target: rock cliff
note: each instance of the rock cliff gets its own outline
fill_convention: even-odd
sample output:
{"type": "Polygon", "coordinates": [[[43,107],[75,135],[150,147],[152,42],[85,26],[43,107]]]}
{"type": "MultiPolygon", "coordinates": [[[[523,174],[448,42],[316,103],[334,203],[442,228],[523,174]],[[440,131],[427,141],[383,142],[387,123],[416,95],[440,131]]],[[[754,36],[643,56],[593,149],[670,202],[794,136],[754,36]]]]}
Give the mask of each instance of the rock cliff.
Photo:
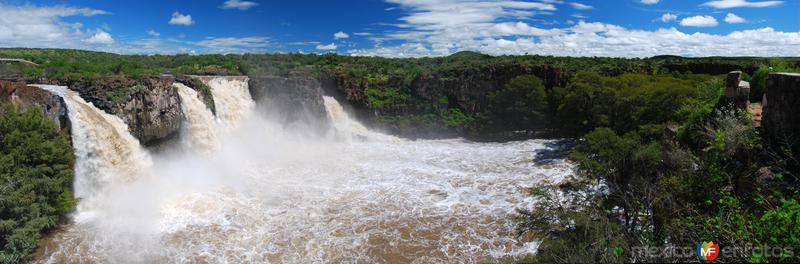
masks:
{"type": "Polygon", "coordinates": [[[177,92],[172,85],[175,80],[173,76],[164,75],[133,79],[122,77],[111,77],[52,80],[51,83],[68,86],[70,90],[75,90],[87,101],[93,103],[96,107],[119,117],[128,124],[131,133],[145,146],[154,147],[178,136],[182,122],[182,115],[179,98],[177,92]]]}
{"type": "MultiPolygon", "coordinates": [[[[440,73],[436,75],[421,75],[411,80],[406,80],[396,77],[391,77],[384,83],[379,85],[389,87],[401,87],[410,81],[409,85],[413,94],[431,102],[435,104],[443,97],[448,97],[449,107],[457,107],[469,114],[478,114],[485,110],[488,105],[488,96],[491,92],[502,89],[513,78],[521,75],[530,74],[539,77],[548,89],[565,86],[569,79],[569,75],[561,69],[548,65],[532,66],[511,63],[472,68],[474,67],[466,67],[440,73]]],[[[351,78],[349,76],[330,73],[324,73],[319,78],[325,89],[335,90],[344,95],[348,101],[356,107],[369,108],[365,92],[369,87],[377,85],[365,79],[351,78]]]]}
{"type": "Polygon", "coordinates": [[[36,106],[42,109],[44,115],[58,125],[58,129],[69,134],[70,124],[66,105],[61,97],[50,92],[37,87],[29,86],[22,82],[18,82],[0,81],[0,102],[10,103],[21,109],[27,109],[31,107],[36,106]]]}
{"type": "Polygon", "coordinates": [[[289,77],[267,76],[250,76],[249,85],[250,92],[258,108],[261,113],[282,123],[291,126],[299,126],[303,128],[312,128],[314,132],[321,133],[327,130],[330,124],[327,115],[323,100],[323,93],[320,82],[317,79],[306,76],[293,76],[289,77]]]}

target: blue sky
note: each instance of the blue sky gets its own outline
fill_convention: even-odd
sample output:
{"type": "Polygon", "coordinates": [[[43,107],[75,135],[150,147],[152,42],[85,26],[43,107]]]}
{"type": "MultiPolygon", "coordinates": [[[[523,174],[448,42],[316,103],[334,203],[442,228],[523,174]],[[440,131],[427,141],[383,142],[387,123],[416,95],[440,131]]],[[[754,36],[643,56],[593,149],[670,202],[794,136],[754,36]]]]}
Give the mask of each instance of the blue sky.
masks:
{"type": "Polygon", "coordinates": [[[800,56],[800,0],[767,1],[757,0],[590,0],[356,0],[352,1],[180,0],[145,1],[55,0],[30,1],[0,0],[0,47],[43,47],[72,48],[140,54],[275,52],[336,53],[352,55],[372,55],[394,57],[442,56],[463,50],[472,50],[494,55],[509,54],[532,54],[578,56],[644,57],[665,54],[691,56],[800,56]]]}

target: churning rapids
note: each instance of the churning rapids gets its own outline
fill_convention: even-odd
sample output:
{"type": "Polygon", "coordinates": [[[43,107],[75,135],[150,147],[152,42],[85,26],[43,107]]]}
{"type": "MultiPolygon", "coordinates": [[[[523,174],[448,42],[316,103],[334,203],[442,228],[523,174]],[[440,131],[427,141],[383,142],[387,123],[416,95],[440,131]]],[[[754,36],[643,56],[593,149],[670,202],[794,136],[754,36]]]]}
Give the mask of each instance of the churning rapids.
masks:
{"type": "Polygon", "coordinates": [[[480,262],[487,259],[534,252],[538,244],[516,242],[512,220],[516,208],[528,206],[533,202],[525,191],[526,187],[545,182],[558,182],[572,172],[572,166],[562,161],[540,166],[533,162],[535,153],[546,149],[545,140],[504,143],[475,143],[462,140],[406,140],[370,131],[349,116],[334,98],[324,97],[324,103],[333,127],[326,136],[312,136],[292,131],[258,113],[248,91],[246,78],[217,77],[206,80],[215,99],[216,117],[200,100],[194,90],[176,83],[185,117],[179,152],[150,153],[138,143],[122,120],[99,110],[65,87],[39,86],[63,96],[68,106],[76,159],[74,188],[79,204],[71,223],[45,240],[35,261],[45,263],[239,263],[243,262],[272,263],[370,263],[379,262],[402,263],[480,262]]]}

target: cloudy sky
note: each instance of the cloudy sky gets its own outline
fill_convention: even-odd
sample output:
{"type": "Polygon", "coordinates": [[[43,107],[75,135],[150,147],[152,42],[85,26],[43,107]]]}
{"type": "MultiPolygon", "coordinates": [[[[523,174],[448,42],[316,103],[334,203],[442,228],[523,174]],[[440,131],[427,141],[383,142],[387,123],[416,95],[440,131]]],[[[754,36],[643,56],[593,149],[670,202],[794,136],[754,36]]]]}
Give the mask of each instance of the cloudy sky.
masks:
{"type": "Polygon", "coordinates": [[[574,0],[350,0],[346,1],[318,0],[305,1],[261,0],[164,0],[157,1],[57,0],[26,1],[0,0],[0,47],[39,47],[72,48],[139,54],[275,52],[335,53],[353,55],[371,55],[395,57],[441,56],[464,50],[472,50],[494,55],[507,54],[531,54],[577,56],[643,57],[666,54],[688,56],[800,56],[800,0],[574,0]]]}

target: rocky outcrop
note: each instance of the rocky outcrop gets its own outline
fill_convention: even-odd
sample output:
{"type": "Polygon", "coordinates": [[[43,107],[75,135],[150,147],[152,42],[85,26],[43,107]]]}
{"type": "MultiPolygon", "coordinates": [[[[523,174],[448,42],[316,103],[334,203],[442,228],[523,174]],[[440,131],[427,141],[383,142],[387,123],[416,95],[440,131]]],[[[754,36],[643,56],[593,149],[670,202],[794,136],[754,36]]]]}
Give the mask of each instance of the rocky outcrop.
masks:
{"type": "Polygon", "coordinates": [[[304,128],[312,128],[313,131],[319,133],[326,131],[329,126],[329,122],[323,100],[323,94],[320,82],[317,79],[306,76],[276,77],[278,76],[251,76],[249,80],[249,86],[250,92],[258,108],[261,113],[284,124],[291,126],[300,126],[304,128]]]}
{"type": "Polygon", "coordinates": [[[110,77],[55,80],[50,81],[51,83],[68,86],[70,90],[75,90],[87,101],[92,103],[100,109],[119,117],[128,124],[131,134],[137,138],[143,145],[151,147],[157,146],[178,136],[182,123],[182,115],[179,98],[176,90],[172,85],[175,80],[172,76],[164,75],[139,78],[135,79],[122,77],[110,77]]]}
{"type": "Polygon", "coordinates": [[[749,105],[750,84],[745,81],[741,80],[742,71],[733,71],[728,73],[726,83],[726,88],[725,92],[726,98],[734,107],[741,109],[747,109],[749,105]]]}
{"type": "Polygon", "coordinates": [[[763,104],[762,122],[761,124],[766,134],[764,138],[772,144],[791,144],[795,154],[800,156],[800,74],[796,73],[770,73],[767,78],[766,83],[766,92],[765,97],[767,102],[763,104]]]}
{"type": "Polygon", "coordinates": [[[24,110],[33,107],[39,107],[42,111],[46,118],[52,120],[57,125],[59,130],[68,133],[70,128],[69,117],[67,114],[67,106],[61,97],[38,87],[28,86],[22,82],[16,82],[0,81],[0,102],[10,103],[19,108],[24,110]]]}

